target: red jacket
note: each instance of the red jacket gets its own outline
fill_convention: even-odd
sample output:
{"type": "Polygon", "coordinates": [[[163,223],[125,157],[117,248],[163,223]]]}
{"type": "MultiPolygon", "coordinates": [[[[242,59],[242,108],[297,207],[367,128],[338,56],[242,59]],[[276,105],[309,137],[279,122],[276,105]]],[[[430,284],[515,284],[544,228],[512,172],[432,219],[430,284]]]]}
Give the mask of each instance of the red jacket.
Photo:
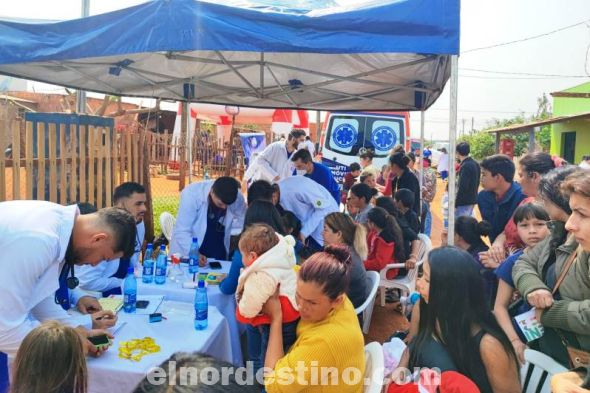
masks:
{"type": "MultiPolygon", "coordinates": [[[[369,248],[369,254],[364,263],[366,270],[370,270],[380,272],[388,263],[395,263],[394,253],[395,247],[395,242],[387,242],[374,231],[370,231],[367,237],[369,248]]],[[[391,279],[397,276],[399,269],[391,269],[387,271],[387,278],[391,279]]]]}
{"type": "MultiPolygon", "coordinates": [[[[295,321],[299,318],[299,313],[293,306],[289,300],[287,296],[279,296],[279,298],[283,315],[283,323],[287,323],[295,321]]],[[[236,318],[238,322],[245,324],[249,324],[253,326],[266,325],[270,324],[270,317],[265,314],[260,314],[252,318],[247,318],[241,315],[238,308],[236,306],[236,318]]]]}

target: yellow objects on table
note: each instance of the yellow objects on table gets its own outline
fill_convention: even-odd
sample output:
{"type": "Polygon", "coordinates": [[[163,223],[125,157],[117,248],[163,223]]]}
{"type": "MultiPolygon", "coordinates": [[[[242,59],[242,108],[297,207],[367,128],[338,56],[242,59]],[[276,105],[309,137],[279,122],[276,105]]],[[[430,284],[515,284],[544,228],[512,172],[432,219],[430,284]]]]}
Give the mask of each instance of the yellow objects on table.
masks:
{"type": "Polygon", "coordinates": [[[111,311],[116,314],[123,306],[123,300],[120,296],[119,298],[113,297],[109,297],[105,298],[100,298],[98,301],[104,311],[111,311]]]}
{"type": "Polygon", "coordinates": [[[156,353],[160,351],[160,346],[156,344],[154,339],[151,337],[145,337],[142,339],[134,339],[127,341],[123,341],[119,343],[119,358],[132,360],[133,361],[140,361],[143,356],[153,353],[156,353]]]}

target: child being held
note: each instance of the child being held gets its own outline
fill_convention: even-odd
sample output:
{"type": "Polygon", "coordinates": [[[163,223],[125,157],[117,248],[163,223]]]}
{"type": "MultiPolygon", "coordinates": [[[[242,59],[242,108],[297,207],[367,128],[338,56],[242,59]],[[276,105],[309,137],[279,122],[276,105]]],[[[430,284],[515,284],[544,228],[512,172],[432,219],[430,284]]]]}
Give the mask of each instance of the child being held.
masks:
{"type": "Polygon", "coordinates": [[[275,292],[278,285],[283,317],[283,345],[285,353],[296,340],[296,328],[299,317],[298,307],[295,299],[296,285],[296,275],[294,268],[296,261],[294,249],[295,242],[292,236],[284,237],[276,233],[268,224],[253,224],[242,233],[238,245],[245,268],[239,276],[236,297],[238,306],[236,312],[238,322],[252,325],[260,329],[262,338],[261,343],[261,361],[263,365],[269,336],[270,318],[261,312],[264,304],[275,292]]]}

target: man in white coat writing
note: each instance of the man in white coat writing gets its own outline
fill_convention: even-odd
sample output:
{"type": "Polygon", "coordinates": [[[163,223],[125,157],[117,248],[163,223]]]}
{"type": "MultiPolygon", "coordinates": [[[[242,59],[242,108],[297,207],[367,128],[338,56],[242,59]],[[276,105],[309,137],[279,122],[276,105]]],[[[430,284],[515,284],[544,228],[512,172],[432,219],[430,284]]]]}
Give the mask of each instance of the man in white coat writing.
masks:
{"type": "MultiPolygon", "coordinates": [[[[0,345],[0,351],[14,357],[22,340],[38,321],[55,320],[74,326],[83,338],[105,333],[101,331],[88,330],[80,325],[79,320],[69,315],[66,311],[72,298],[80,311],[87,312],[92,308],[100,308],[94,298],[75,299],[69,291],[75,291],[78,281],[74,274],[74,265],[90,264],[95,265],[102,261],[133,255],[136,230],[134,219],[127,211],[117,208],[107,208],[88,215],[80,215],[77,205],[65,206],[43,201],[11,201],[0,203],[0,247],[2,254],[0,261],[0,345]]],[[[103,324],[103,319],[109,319],[113,324],[117,317],[108,311],[92,314],[92,328],[107,327],[112,324],[103,324]],[[105,313],[110,313],[110,318],[103,318],[105,313]]],[[[90,342],[86,341],[88,350],[94,354],[101,354],[90,342]]]]}
{"type": "Polygon", "coordinates": [[[266,180],[270,182],[277,182],[288,177],[292,176],[295,169],[293,164],[290,160],[291,156],[298,148],[300,143],[305,142],[305,131],[298,129],[293,129],[289,134],[286,141],[279,141],[269,144],[256,158],[252,163],[244,176],[244,180],[266,180]]]}
{"type": "Polygon", "coordinates": [[[323,229],[324,219],[328,214],[339,211],[339,207],[329,191],[321,185],[314,181],[304,176],[295,176],[281,180],[278,184],[280,190],[279,203],[284,210],[290,211],[302,222],[302,228],[300,232],[301,240],[309,247],[314,250],[321,250],[324,244],[322,235],[323,229]]]}
{"type": "Polygon", "coordinates": [[[199,240],[200,263],[203,267],[208,257],[219,260],[226,260],[229,253],[230,239],[232,234],[236,235],[240,233],[243,227],[246,206],[239,182],[232,177],[220,177],[214,181],[208,180],[191,184],[181,192],[179,210],[170,245],[170,254],[178,253],[182,256],[188,256],[190,246],[194,237],[199,240]]]}

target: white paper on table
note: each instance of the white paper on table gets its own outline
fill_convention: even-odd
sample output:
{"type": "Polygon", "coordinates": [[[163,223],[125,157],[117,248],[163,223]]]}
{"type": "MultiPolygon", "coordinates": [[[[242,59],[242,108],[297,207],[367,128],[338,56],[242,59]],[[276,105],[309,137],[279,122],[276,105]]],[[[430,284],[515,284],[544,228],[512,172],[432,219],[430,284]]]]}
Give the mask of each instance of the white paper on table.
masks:
{"type": "Polygon", "coordinates": [[[532,309],[514,317],[518,327],[525,337],[527,341],[527,343],[535,340],[543,336],[544,332],[543,325],[537,319],[535,315],[535,308],[532,309]]]}
{"type": "MultiPolygon", "coordinates": [[[[165,296],[151,295],[137,296],[137,301],[149,301],[148,306],[144,309],[136,309],[135,314],[143,315],[147,315],[155,313],[163,301],[165,296]]],[[[122,298],[122,295],[116,295],[116,297],[122,298]]],[[[119,311],[124,313],[124,308],[119,311]]]]}

